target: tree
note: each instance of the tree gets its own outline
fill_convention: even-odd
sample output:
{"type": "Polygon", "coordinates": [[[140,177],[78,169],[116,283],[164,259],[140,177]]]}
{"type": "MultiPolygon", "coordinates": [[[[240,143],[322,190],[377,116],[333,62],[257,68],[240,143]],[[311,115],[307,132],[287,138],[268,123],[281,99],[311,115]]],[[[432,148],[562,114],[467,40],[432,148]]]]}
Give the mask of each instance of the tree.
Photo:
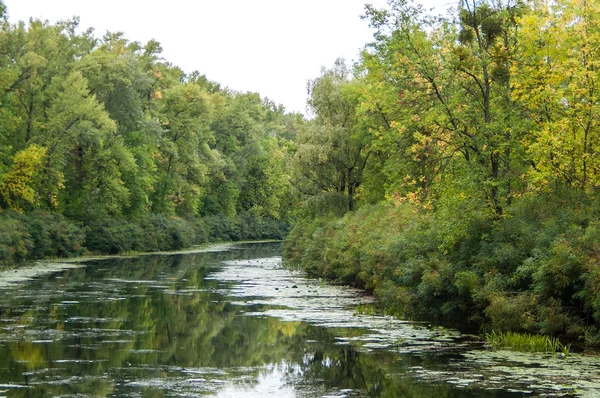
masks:
{"type": "Polygon", "coordinates": [[[148,213],[151,207],[151,192],[156,182],[156,167],[154,155],[158,152],[158,146],[162,133],[162,128],[155,111],[160,102],[163,90],[169,85],[178,84],[181,77],[180,72],[161,63],[159,56],[161,49],[157,42],[151,41],[142,47],[136,42],[129,42],[122,33],[107,33],[96,48],[77,63],[77,67],[87,79],[90,91],[102,104],[117,126],[117,133],[121,139],[120,145],[126,147],[135,159],[136,167],[129,167],[121,171],[123,183],[129,192],[129,198],[122,211],[130,217],[139,219],[148,213]]]}
{"type": "Polygon", "coordinates": [[[0,19],[6,21],[7,17],[7,9],[3,1],[0,0],[0,19]]]}
{"type": "Polygon", "coordinates": [[[435,189],[448,165],[456,159],[456,154],[466,150],[458,120],[456,103],[459,91],[454,74],[445,64],[444,53],[439,50],[447,45],[443,39],[447,33],[444,26],[438,27],[433,20],[422,17],[420,8],[401,2],[396,2],[392,11],[378,10],[368,7],[367,15],[376,31],[376,40],[363,52],[361,66],[365,82],[361,110],[364,115],[370,115],[374,125],[373,132],[377,139],[373,143],[374,159],[373,163],[380,171],[373,185],[369,186],[370,190],[385,191],[377,195],[402,201],[409,200],[423,203],[435,197],[435,189]]]}
{"type": "Polygon", "coordinates": [[[489,200],[496,213],[502,213],[503,204],[510,203],[512,196],[513,182],[523,169],[520,164],[516,166],[513,158],[522,137],[523,125],[520,121],[519,106],[513,100],[511,94],[511,77],[510,65],[515,56],[519,27],[516,20],[523,11],[523,4],[513,0],[492,2],[469,0],[464,0],[459,16],[460,20],[459,45],[453,48],[453,62],[457,72],[463,76],[462,88],[467,100],[464,124],[467,135],[471,136],[471,145],[478,161],[484,168],[484,177],[489,189],[489,200]]]}
{"type": "Polygon", "coordinates": [[[461,3],[458,26],[423,15],[422,9],[404,1],[391,1],[391,10],[378,10],[368,7],[367,16],[377,30],[375,42],[365,54],[369,98],[368,109],[381,115],[391,139],[398,151],[392,158],[402,166],[385,166],[396,173],[396,179],[412,185],[416,191],[426,195],[435,181],[441,181],[443,170],[452,170],[453,178],[443,180],[451,185],[444,192],[469,190],[475,197],[482,197],[496,214],[500,214],[504,205],[510,202],[516,181],[523,169],[522,162],[514,160],[514,152],[521,151],[520,142],[524,129],[520,119],[519,107],[512,100],[509,67],[515,50],[517,25],[516,18],[522,8],[520,4],[487,3],[466,0],[461,3]]]}
{"type": "Polygon", "coordinates": [[[370,145],[371,137],[368,130],[361,124],[356,112],[359,104],[359,96],[360,82],[349,77],[349,71],[342,60],[338,60],[331,70],[323,70],[321,76],[309,83],[309,106],[316,116],[298,136],[297,149],[293,159],[293,183],[302,193],[313,196],[328,192],[339,192],[347,198],[347,210],[354,210],[356,190],[362,182],[363,172],[368,162],[371,150],[370,145]]]}
{"type": "Polygon", "coordinates": [[[600,94],[598,57],[595,52],[600,45],[600,7],[594,2],[583,0],[565,0],[556,2],[538,2],[534,11],[522,19],[521,59],[512,67],[519,72],[514,83],[514,97],[525,105],[528,115],[533,123],[532,130],[536,133],[527,138],[528,153],[534,166],[532,173],[534,185],[543,188],[556,180],[583,191],[600,187],[600,160],[598,143],[600,139],[600,94]]]}
{"type": "Polygon", "coordinates": [[[210,99],[210,95],[199,86],[193,83],[185,83],[177,85],[165,90],[158,113],[163,129],[159,145],[159,151],[157,164],[160,175],[156,185],[153,200],[153,210],[160,213],[172,214],[176,209],[180,214],[195,215],[201,202],[202,192],[202,185],[208,172],[207,163],[212,160],[214,155],[208,145],[212,140],[212,133],[209,128],[212,116],[213,108],[210,99]]]}
{"type": "Polygon", "coordinates": [[[13,165],[0,179],[0,209],[7,208],[18,211],[30,210],[40,205],[38,189],[45,155],[46,155],[46,149],[36,145],[32,145],[17,153],[13,158],[13,165]]]}
{"type": "Polygon", "coordinates": [[[48,206],[55,206],[58,198],[62,198],[65,213],[77,219],[102,216],[108,214],[120,214],[122,207],[126,204],[129,194],[121,179],[122,171],[129,170],[135,166],[132,156],[127,152],[113,135],[116,130],[116,124],[87,88],[87,81],[80,72],[74,71],[60,84],[60,91],[47,113],[48,120],[42,134],[34,136],[34,141],[47,148],[43,178],[40,193],[48,206]],[[64,180],[65,190],[61,192],[56,191],[64,180]]]}
{"type": "Polygon", "coordinates": [[[32,20],[27,30],[22,22],[14,29],[10,29],[5,38],[7,42],[3,52],[6,58],[4,71],[10,78],[10,83],[5,86],[3,103],[10,104],[10,110],[15,115],[13,128],[9,129],[9,142],[15,151],[25,148],[33,137],[41,132],[46,121],[46,112],[56,96],[60,86],[59,82],[70,73],[75,59],[84,56],[95,44],[91,29],[78,36],[75,32],[79,22],[76,18],[72,20],[61,22],[55,25],[50,25],[46,22],[32,20]]]}

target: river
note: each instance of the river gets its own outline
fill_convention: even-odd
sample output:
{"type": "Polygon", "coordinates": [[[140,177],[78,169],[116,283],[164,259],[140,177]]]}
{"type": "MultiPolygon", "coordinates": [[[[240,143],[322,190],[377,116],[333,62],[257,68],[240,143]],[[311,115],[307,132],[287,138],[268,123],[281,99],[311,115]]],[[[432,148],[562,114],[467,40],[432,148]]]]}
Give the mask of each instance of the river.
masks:
{"type": "Polygon", "coordinates": [[[220,245],[208,250],[46,263],[0,274],[0,397],[84,396],[155,397],[413,397],[600,396],[600,360],[593,355],[571,354],[567,356],[490,351],[477,337],[425,323],[411,322],[369,313],[371,298],[351,288],[333,286],[305,277],[301,271],[282,268],[279,243],[220,245]]]}

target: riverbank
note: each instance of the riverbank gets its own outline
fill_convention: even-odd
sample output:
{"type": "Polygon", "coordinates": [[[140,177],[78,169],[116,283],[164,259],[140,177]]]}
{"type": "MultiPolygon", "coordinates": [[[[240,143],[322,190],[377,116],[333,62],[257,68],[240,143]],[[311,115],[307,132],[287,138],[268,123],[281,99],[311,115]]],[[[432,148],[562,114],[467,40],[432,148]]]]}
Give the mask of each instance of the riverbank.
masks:
{"type": "MultiPolygon", "coordinates": [[[[34,278],[66,270],[78,268],[85,266],[85,263],[98,260],[134,258],[149,255],[162,255],[167,256],[181,254],[193,254],[213,252],[219,252],[230,249],[235,244],[231,243],[213,243],[195,246],[183,250],[159,252],[140,252],[117,255],[101,255],[87,254],[76,257],[57,259],[46,259],[22,263],[19,267],[0,270],[0,288],[5,287],[30,280],[34,278]]],[[[269,241],[256,241],[256,243],[266,243],[269,241]]],[[[236,242],[241,244],[246,242],[236,242]]]]}
{"type": "Polygon", "coordinates": [[[0,379],[0,395],[86,395],[137,396],[159,389],[167,395],[292,397],[299,396],[369,397],[373,396],[517,397],[525,395],[586,396],[599,393],[598,357],[573,353],[567,356],[489,350],[479,338],[434,324],[409,321],[359,311],[373,302],[361,290],[327,284],[305,277],[305,272],[281,266],[281,244],[235,244],[189,249],[191,254],[87,257],[86,264],[62,269],[10,285],[0,285],[0,379]]]}
{"type": "Polygon", "coordinates": [[[287,233],[290,227],[285,222],[253,216],[248,214],[241,214],[232,219],[218,216],[201,217],[190,219],[154,215],[135,221],[117,218],[107,218],[90,222],[86,224],[73,221],[58,213],[37,211],[29,214],[7,211],[0,215],[0,269],[12,268],[23,262],[48,258],[64,258],[79,257],[83,255],[136,253],[147,252],[170,252],[213,242],[274,239],[281,240],[287,233]]]}
{"type": "Polygon", "coordinates": [[[434,211],[406,203],[401,205],[366,205],[341,217],[323,215],[298,222],[286,240],[284,247],[284,259],[290,264],[304,268],[314,275],[339,283],[363,288],[373,293],[383,304],[385,312],[407,319],[429,320],[461,328],[475,328],[481,331],[513,331],[549,335],[584,342],[589,346],[597,346],[600,340],[600,276],[598,260],[600,256],[600,226],[594,201],[577,200],[564,194],[523,198],[506,209],[502,217],[493,217],[475,209],[443,207],[434,211]]]}

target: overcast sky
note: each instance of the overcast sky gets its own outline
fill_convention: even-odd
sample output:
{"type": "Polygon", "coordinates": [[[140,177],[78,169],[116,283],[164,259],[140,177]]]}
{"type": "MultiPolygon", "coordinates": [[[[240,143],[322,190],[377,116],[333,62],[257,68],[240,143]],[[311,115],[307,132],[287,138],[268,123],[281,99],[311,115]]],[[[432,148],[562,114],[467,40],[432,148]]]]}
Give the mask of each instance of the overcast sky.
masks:
{"type": "MultiPolygon", "coordinates": [[[[338,57],[356,61],[360,50],[373,37],[366,21],[360,19],[367,2],[379,7],[386,5],[386,0],[174,0],[168,1],[142,0],[5,0],[10,22],[28,21],[31,17],[45,19],[53,22],[79,16],[83,30],[93,26],[99,38],[107,31],[122,31],[129,40],[144,43],[151,39],[161,42],[166,60],[188,72],[196,70],[222,85],[235,90],[257,92],[286,107],[288,111],[304,112],[306,99],[306,81],[318,76],[321,68],[331,66],[338,57]]],[[[424,0],[427,7],[448,4],[448,0],[424,0]]]]}

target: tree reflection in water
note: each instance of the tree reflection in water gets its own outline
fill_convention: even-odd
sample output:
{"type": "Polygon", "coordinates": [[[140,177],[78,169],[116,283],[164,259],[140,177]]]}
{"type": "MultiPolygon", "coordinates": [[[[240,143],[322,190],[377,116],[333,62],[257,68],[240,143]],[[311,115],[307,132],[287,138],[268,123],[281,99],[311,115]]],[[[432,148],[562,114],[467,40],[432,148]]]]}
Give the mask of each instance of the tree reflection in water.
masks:
{"type": "Polygon", "coordinates": [[[0,396],[4,390],[12,396],[92,395],[97,396],[156,396],[203,395],[224,397],[259,396],[289,397],[334,394],[342,396],[479,396],[479,392],[462,390],[459,395],[446,384],[434,385],[415,382],[405,376],[405,369],[422,363],[424,359],[381,351],[372,353],[360,352],[348,344],[340,344],[332,330],[298,321],[283,321],[269,316],[245,316],[244,312],[262,312],[270,307],[264,304],[236,305],[219,293],[230,283],[205,278],[224,261],[274,256],[279,254],[279,244],[247,245],[227,252],[147,256],[89,261],[87,266],[40,277],[29,282],[3,289],[0,301],[0,396]]]}

